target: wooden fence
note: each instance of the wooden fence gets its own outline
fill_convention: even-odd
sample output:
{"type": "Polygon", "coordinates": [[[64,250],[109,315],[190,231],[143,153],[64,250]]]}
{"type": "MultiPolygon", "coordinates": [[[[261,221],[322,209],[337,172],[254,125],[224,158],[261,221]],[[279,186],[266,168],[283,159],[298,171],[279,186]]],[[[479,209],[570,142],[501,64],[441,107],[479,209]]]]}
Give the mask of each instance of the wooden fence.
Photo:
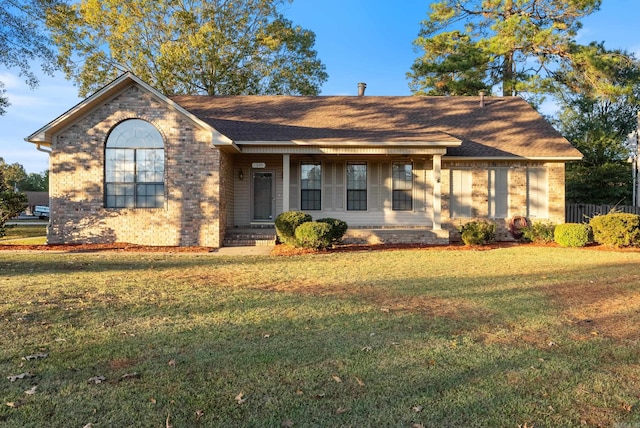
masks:
{"type": "Polygon", "coordinates": [[[632,206],[608,205],[580,204],[566,204],[565,211],[565,221],[568,223],[588,223],[591,218],[597,215],[606,214],[612,211],[629,213],[640,214],[640,207],[632,206]]]}

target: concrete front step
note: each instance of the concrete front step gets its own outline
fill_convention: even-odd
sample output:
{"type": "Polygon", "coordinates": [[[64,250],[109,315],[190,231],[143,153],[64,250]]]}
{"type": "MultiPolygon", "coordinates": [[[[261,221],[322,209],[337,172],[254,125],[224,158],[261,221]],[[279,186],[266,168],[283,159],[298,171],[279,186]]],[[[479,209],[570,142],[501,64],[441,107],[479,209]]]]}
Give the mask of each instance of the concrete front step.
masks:
{"type": "Polygon", "coordinates": [[[229,239],[225,238],[223,242],[223,247],[234,247],[257,246],[272,246],[276,244],[276,239],[265,240],[245,239],[229,239]]]}
{"type": "Polygon", "coordinates": [[[274,229],[268,230],[257,229],[255,230],[232,230],[227,232],[223,241],[223,246],[228,247],[253,246],[264,246],[275,245],[276,241],[276,234],[274,229]]]}

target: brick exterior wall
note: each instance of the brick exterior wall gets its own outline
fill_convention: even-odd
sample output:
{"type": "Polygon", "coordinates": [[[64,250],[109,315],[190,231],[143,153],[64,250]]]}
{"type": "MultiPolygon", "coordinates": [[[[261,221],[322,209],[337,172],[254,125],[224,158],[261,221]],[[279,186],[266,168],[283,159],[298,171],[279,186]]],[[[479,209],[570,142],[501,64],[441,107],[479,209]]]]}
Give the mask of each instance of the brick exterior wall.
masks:
{"type": "Polygon", "coordinates": [[[489,187],[489,180],[488,169],[492,167],[509,168],[509,184],[508,215],[507,219],[489,219],[497,224],[497,240],[509,240],[513,239],[508,229],[508,220],[516,216],[527,216],[527,172],[529,168],[545,168],[547,172],[548,192],[548,216],[544,218],[537,218],[532,221],[546,221],[558,224],[565,222],[565,170],[564,163],[559,162],[443,162],[441,179],[442,187],[442,227],[451,230],[455,239],[458,226],[474,220],[487,219],[488,215],[489,187]],[[469,170],[472,176],[472,218],[452,218],[450,210],[451,193],[450,170],[456,168],[463,168],[469,170]]]}
{"type": "MultiPolygon", "coordinates": [[[[114,242],[161,246],[194,246],[221,247],[226,226],[237,225],[238,218],[248,217],[248,206],[249,158],[224,152],[212,146],[211,133],[204,130],[138,85],[131,85],[113,98],[102,103],[52,138],[50,198],[51,218],[48,233],[48,243],[110,243],[114,242]],[[105,142],[111,129],[125,119],[143,119],[154,125],[163,136],[165,146],[165,202],[163,208],[143,209],[104,208],[104,193],[105,142]],[[247,176],[242,187],[236,176],[240,166],[247,176]],[[244,206],[236,201],[245,201],[244,206]]],[[[565,179],[564,162],[455,162],[443,160],[441,181],[442,195],[442,223],[444,235],[425,235],[425,239],[443,239],[449,230],[455,239],[457,227],[466,222],[488,217],[488,168],[495,167],[509,168],[509,218],[527,215],[527,171],[532,167],[546,169],[548,186],[548,217],[539,220],[564,223],[565,179]],[[468,218],[450,218],[450,172],[451,168],[464,168],[470,171],[472,178],[472,216],[468,218]]],[[[425,209],[431,211],[431,185],[428,174],[423,190],[425,209]]],[[[494,219],[499,226],[498,239],[510,239],[505,219],[494,219]]],[[[379,239],[403,241],[416,238],[392,232],[379,239]]],[[[279,172],[281,155],[273,156],[273,170],[279,172]]],[[[423,167],[429,169],[429,161],[423,167]]]]}
{"type": "Polygon", "coordinates": [[[226,201],[220,197],[225,187],[224,170],[230,168],[229,159],[211,145],[211,134],[200,129],[190,120],[174,110],[137,85],[132,85],[110,100],[103,103],[54,137],[51,156],[51,221],[48,232],[48,243],[110,243],[114,242],[161,246],[196,246],[219,247],[222,241],[226,201]],[[132,118],[144,119],[154,125],[163,136],[165,145],[165,203],[163,208],[143,209],[126,209],[104,208],[104,172],[105,144],[109,131],[120,122],[132,118]]]}

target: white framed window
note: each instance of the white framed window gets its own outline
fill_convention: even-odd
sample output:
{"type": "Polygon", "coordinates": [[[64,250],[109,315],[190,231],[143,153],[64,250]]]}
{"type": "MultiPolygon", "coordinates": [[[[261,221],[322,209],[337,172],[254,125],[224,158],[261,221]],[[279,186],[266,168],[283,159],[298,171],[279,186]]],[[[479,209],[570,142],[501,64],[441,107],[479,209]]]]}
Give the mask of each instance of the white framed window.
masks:
{"type": "Polygon", "coordinates": [[[465,169],[450,169],[450,217],[455,218],[466,218],[471,217],[472,211],[472,174],[471,170],[465,169]]]}
{"type": "Polygon", "coordinates": [[[347,165],[347,210],[354,211],[367,211],[367,164],[364,162],[349,162],[347,165]]]}
{"type": "Polygon", "coordinates": [[[543,167],[531,167],[527,169],[527,217],[534,218],[548,218],[548,212],[549,208],[548,203],[549,198],[548,177],[547,169],[543,167]]]}
{"type": "Polygon", "coordinates": [[[105,207],[110,208],[157,208],[164,206],[164,144],[162,136],[158,130],[148,122],[138,119],[129,119],[120,123],[113,128],[107,138],[105,149],[105,207]]]}
{"type": "Polygon", "coordinates": [[[499,168],[490,168],[488,172],[489,175],[488,180],[488,215],[492,218],[507,218],[509,215],[509,169],[505,167],[501,167],[499,168]]]}
{"type": "Polygon", "coordinates": [[[413,166],[411,162],[393,162],[392,169],[392,209],[399,211],[411,211],[413,208],[413,166]]]}
{"type": "Polygon", "coordinates": [[[303,162],[301,165],[301,210],[321,210],[322,206],[322,167],[320,162],[303,162]]]}

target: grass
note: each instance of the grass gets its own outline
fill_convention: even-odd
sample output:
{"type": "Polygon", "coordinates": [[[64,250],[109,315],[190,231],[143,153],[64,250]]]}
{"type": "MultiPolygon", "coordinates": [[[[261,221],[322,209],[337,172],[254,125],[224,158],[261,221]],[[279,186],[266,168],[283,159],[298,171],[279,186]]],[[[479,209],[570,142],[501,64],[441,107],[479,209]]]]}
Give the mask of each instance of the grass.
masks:
{"type": "Polygon", "coordinates": [[[324,254],[289,257],[223,257],[206,254],[157,254],[135,253],[60,254],[0,252],[0,381],[0,425],[8,427],[125,426],[163,427],[234,426],[258,427],[429,426],[556,427],[567,426],[636,426],[640,424],[640,330],[640,253],[522,246],[488,251],[413,250],[324,254]],[[10,382],[5,377],[30,372],[34,376],[10,382]],[[22,356],[48,353],[46,358],[23,360],[22,356]],[[87,381],[94,376],[106,377],[100,384],[87,381]],[[24,394],[35,386],[35,394],[24,394]]]}
{"type": "Polygon", "coordinates": [[[6,236],[0,237],[0,245],[41,245],[46,243],[46,225],[22,223],[18,225],[10,225],[6,226],[5,235],[6,236]]]}

